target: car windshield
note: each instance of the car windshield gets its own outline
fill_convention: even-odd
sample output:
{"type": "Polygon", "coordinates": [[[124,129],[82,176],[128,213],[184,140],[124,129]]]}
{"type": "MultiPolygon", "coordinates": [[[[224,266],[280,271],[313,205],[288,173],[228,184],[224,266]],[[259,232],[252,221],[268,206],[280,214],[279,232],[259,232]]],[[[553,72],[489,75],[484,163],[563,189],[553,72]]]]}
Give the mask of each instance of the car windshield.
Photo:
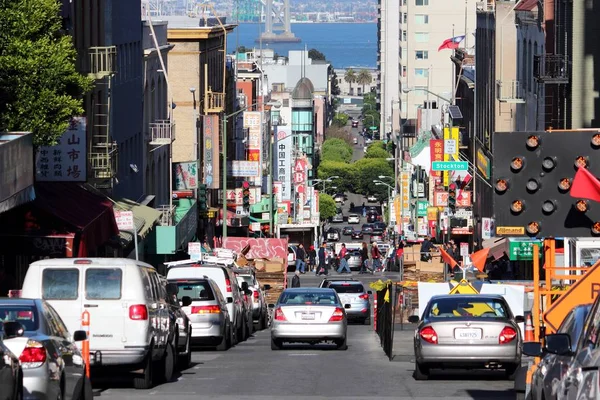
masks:
{"type": "Polygon", "coordinates": [[[37,317],[36,308],[32,305],[10,305],[6,304],[4,305],[0,305],[0,322],[19,322],[26,331],[37,331],[39,327],[39,321],[37,317]]]}
{"type": "Polygon", "coordinates": [[[364,288],[362,284],[358,283],[341,283],[335,282],[337,283],[330,283],[329,288],[333,289],[338,293],[362,293],[364,292],[364,288]]]}
{"type": "Polygon", "coordinates": [[[202,281],[197,282],[176,282],[179,289],[177,296],[178,300],[180,300],[185,296],[190,297],[192,301],[207,301],[216,300],[208,282],[202,281]]]}
{"type": "Polygon", "coordinates": [[[498,299],[482,298],[477,298],[442,298],[433,301],[427,313],[428,318],[466,317],[499,318],[508,318],[509,314],[504,301],[498,299]]]}
{"type": "Polygon", "coordinates": [[[246,282],[249,286],[254,286],[254,280],[252,276],[246,275],[238,275],[237,278],[238,282],[240,285],[241,287],[242,282],[246,282]]]}
{"type": "Polygon", "coordinates": [[[334,292],[300,291],[290,291],[286,292],[283,292],[278,303],[281,305],[309,305],[313,304],[326,305],[340,305],[334,292]]]}

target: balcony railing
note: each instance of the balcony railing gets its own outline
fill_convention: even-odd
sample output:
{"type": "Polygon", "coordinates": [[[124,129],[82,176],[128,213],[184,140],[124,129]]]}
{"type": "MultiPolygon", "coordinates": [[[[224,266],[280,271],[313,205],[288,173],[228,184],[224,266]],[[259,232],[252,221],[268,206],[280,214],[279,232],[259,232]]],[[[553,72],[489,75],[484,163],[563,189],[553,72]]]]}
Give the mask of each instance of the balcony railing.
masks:
{"type": "Polygon", "coordinates": [[[539,82],[553,84],[564,84],[569,83],[569,63],[564,55],[546,54],[544,55],[538,55],[534,56],[533,70],[535,79],[539,82]]]}
{"type": "Polygon", "coordinates": [[[104,46],[102,47],[90,47],[88,52],[89,56],[89,76],[95,79],[100,79],[106,76],[114,74],[116,71],[116,59],[117,53],[116,46],[104,46]]]}
{"type": "Polygon", "coordinates": [[[209,88],[205,95],[205,114],[212,113],[219,113],[224,110],[225,100],[225,93],[218,92],[214,92],[209,88]]]}
{"type": "Polygon", "coordinates": [[[149,124],[150,132],[150,144],[155,146],[170,145],[175,138],[175,124],[168,120],[160,120],[149,124]]]}
{"type": "Polygon", "coordinates": [[[476,11],[479,12],[494,12],[495,10],[495,0],[487,0],[483,1],[477,1],[476,4],[476,11]]]}
{"type": "Polygon", "coordinates": [[[514,80],[502,81],[498,80],[496,83],[496,90],[497,100],[501,102],[510,103],[525,103],[523,87],[519,80],[514,80]]]}

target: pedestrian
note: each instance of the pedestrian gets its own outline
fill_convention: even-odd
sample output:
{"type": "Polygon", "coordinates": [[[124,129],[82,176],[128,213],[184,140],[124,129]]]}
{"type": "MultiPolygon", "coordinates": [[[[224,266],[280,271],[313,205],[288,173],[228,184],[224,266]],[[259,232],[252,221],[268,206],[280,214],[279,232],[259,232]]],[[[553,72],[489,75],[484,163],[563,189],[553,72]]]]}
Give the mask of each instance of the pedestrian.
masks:
{"type": "Polygon", "coordinates": [[[405,244],[404,240],[400,239],[397,246],[396,253],[396,263],[398,266],[400,272],[403,272],[403,257],[405,244]]]}
{"type": "Polygon", "coordinates": [[[429,262],[432,258],[431,253],[430,255],[431,250],[435,248],[431,240],[431,236],[427,235],[421,245],[420,252],[420,260],[424,262],[429,262]]]}
{"type": "Polygon", "coordinates": [[[310,271],[314,271],[316,266],[316,259],[317,255],[313,244],[309,248],[308,252],[309,268],[310,271]]]}
{"type": "Polygon", "coordinates": [[[317,276],[326,274],[326,242],[323,242],[318,252],[318,266],[316,272],[317,276]]]}
{"type": "Polygon", "coordinates": [[[297,288],[301,287],[300,280],[300,271],[298,270],[296,270],[294,275],[292,279],[291,286],[293,288],[297,288]]]}
{"type": "Polygon", "coordinates": [[[348,265],[347,259],[348,253],[346,246],[343,242],[339,253],[340,263],[339,267],[336,271],[340,274],[345,273],[346,270],[348,274],[352,272],[351,271],[348,265]]]}
{"type": "Polygon", "coordinates": [[[376,242],[373,242],[371,248],[372,267],[373,271],[381,272],[382,268],[382,263],[381,261],[382,255],[380,251],[376,242]]]}
{"type": "Polygon", "coordinates": [[[296,251],[296,271],[300,271],[301,275],[305,273],[306,262],[305,261],[306,257],[306,253],[304,247],[302,243],[300,243],[297,248],[296,251]]]}
{"type": "Polygon", "coordinates": [[[362,246],[360,251],[361,263],[359,274],[363,274],[367,273],[367,268],[369,260],[369,255],[368,248],[366,242],[362,242],[362,246]]]}
{"type": "Polygon", "coordinates": [[[363,217],[366,217],[366,207],[364,206],[364,202],[363,204],[362,211],[363,217]]]}

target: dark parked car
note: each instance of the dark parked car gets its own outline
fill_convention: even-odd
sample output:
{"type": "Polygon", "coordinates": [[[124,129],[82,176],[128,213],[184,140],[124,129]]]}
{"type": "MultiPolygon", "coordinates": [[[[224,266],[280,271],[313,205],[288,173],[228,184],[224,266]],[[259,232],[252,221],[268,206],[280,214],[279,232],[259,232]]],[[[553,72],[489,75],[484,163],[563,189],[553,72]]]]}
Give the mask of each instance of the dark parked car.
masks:
{"type": "Polygon", "coordinates": [[[380,221],[380,217],[377,213],[373,212],[368,212],[367,215],[367,222],[370,223],[374,223],[380,221]]]}
{"type": "Polygon", "coordinates": [[[373,230],[373,224],[369,223],[367,223],[362,225],[362,229],[361,230],[363,234],[371,234],[373,230]]]}
{"type": "Polygon", "coordinates": [[[346,235],[351,235],[353,231],[353,227],[349,226],[343,227],[342,234],[348,236],[346,235]]]}
{"type": "Polygon", "coordinates": [[[360,239],[362,240],[364,236],[362,231],[360,230],[353,230],[353,232],[351,234],[351,238],[354,239],[360,239]]]}
{"type": "Polygon", "coordinates": [[[352,120],[352,127],[354,128],[358,128],[359,121],[357,120],[352,120]]]}
{"type": "Polygon", "coordinates": [[[385,231],[387,227],[387,226],[384,222],[378,221],[380,222],[375,222],[373,225],[374,229],[382,229],[380,230],[385,231]]]}
{"type": "Polygon", "coordinates": [[[161,277],[161,283],[166,287],[167,293],[166,302],[169,308],[170,322],[177,326],[178,335],[177,344],[178,361],[180,369],[186,369],[190,367],[192,355],[191,344],[192,327],[189,318],[182,308],[177,297],[179,290],[178,284],[170,284],[165,278],[161,277]]]}

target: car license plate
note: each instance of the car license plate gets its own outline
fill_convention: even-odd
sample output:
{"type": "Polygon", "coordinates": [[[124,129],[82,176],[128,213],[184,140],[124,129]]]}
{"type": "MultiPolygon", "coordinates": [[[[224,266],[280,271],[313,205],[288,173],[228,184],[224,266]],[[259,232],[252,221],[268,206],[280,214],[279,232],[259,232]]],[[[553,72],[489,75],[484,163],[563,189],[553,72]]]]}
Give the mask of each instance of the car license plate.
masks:
{"type": "Polygon", "coordinates": [[[482,335],[482,333],[481,329],[455,329],[455,339],[464,340],[470,340],[481,339],[482,335]]]}
{"type": "Polygon", "coordinates": [[[314,320],[315,318],[315,314],[313,313],[305,313],[301,314],[301,319],[304,320],[314,320]]]}

